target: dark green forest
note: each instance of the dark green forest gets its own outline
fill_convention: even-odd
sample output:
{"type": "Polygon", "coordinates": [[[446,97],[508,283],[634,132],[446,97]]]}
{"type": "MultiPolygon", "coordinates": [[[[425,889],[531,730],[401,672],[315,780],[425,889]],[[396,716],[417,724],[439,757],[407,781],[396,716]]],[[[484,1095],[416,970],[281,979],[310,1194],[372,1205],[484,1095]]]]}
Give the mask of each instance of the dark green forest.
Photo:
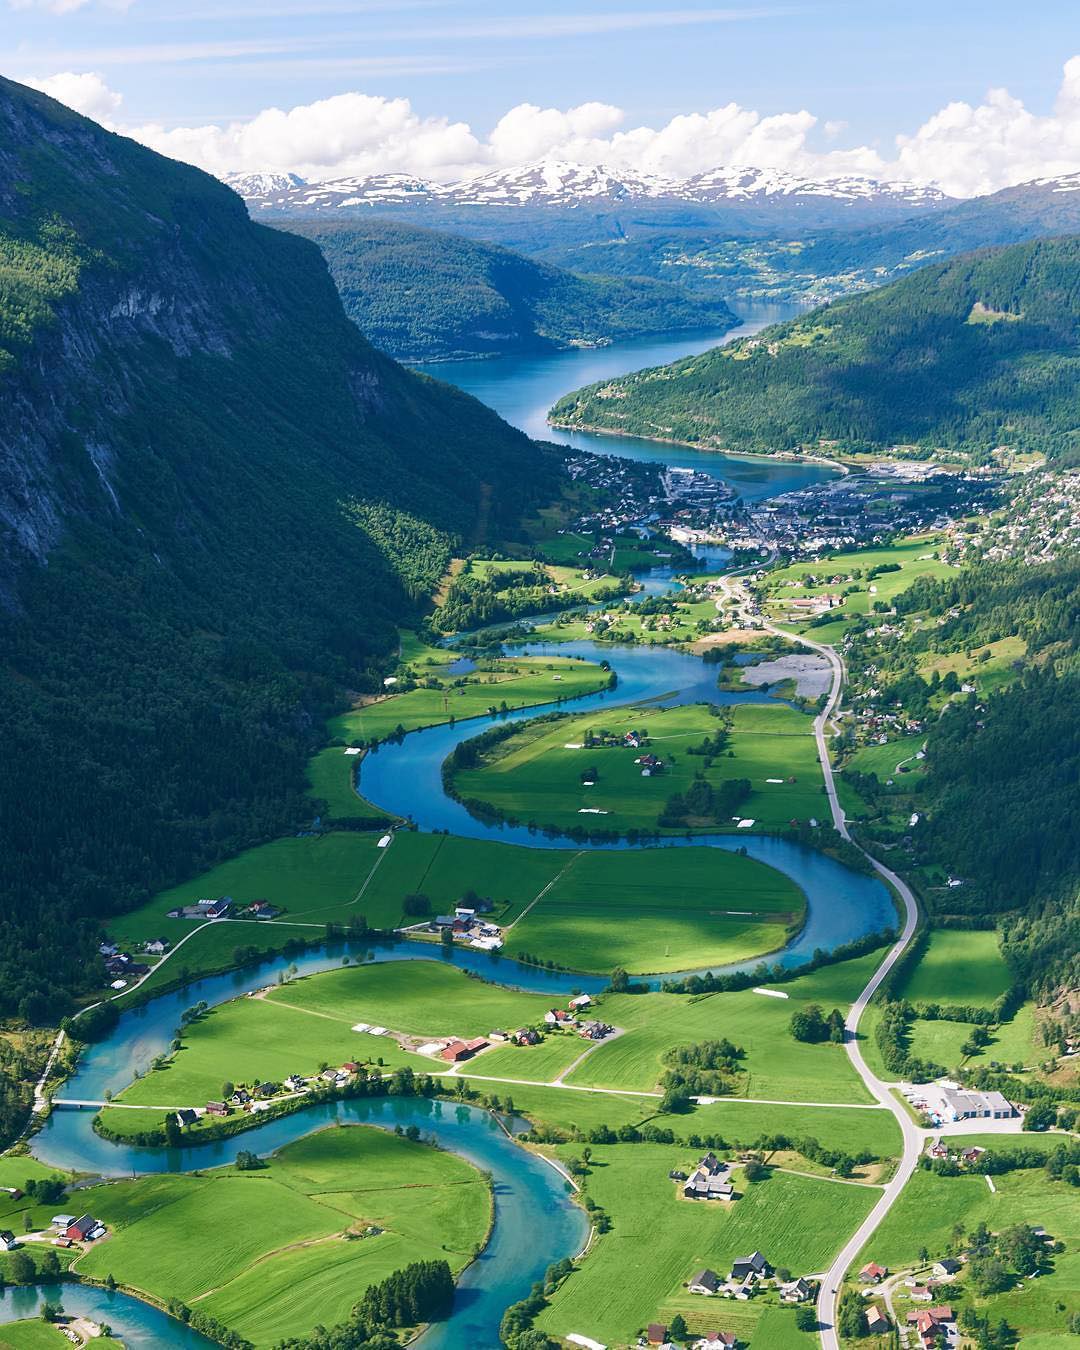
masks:
{"type": "Polygon", "coordinates": [[[374,345],[400,359],[427,360],[561,349],[680,328],[710,328],[720,334],[735,325],[735,317],[722,299],[693,296],[665,281],[637,277],[619,278],[575,274],[494,245],[388,220],[359,223],[295,222],[282,220],[281,225],[316,242],[324,253],[347,312],[374,345]]]}
{"type": "Polygon", "coordinates": [[[1080,461],[1080,434],[1075,393],[1080,367],[1080,236],[983,251],[924,268],[879,290],[844,299],[725,347],[567,395],[553,410],[554,421],[571,426],[595,426],[707,446],[764,453],[818,448],[881,451],[900,445],[909,453],[944,451],[980,464],[998,447],[1041,451],[1062,465],[1080,461]]]}
{"type": "Polygon", "coordinates": [[[404,371],[369,345],[345,315],[318,249],[304,239],[252,224],[238,198],[214,179],[103,130],[37,93],[0,80],[0,399],[0,861],[0,1013],[55,1021],[102,981],[95,950],[99,921],[228,855],[308,822],[304,760],[321,739],[323,717],[382,676],[400,620],[419,611],[458,540],[516,533],[521,514],[558,490],[558,470],[532,443],[459,391],[404,371]]]}

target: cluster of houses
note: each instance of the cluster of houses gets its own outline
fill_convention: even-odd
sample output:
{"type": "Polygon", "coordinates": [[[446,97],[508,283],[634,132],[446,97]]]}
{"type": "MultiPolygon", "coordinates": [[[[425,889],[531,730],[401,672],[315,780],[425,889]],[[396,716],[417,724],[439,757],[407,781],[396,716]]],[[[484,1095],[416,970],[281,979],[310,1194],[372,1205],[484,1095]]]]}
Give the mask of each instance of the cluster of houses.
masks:
{"type": "MultiPolygon", "coordinates": [[[[748,1301],[757,1290],[774,1277],[774,1268],[759,1250],[732,1262],[731,1270],[726,1279],[713,1270],[706,1268],[695,1273],[686,1286],[691,1294],[709,1297],[718,1296],[748,1301]]],[[[816,1292],[816,1284],[805,1278],[800,1277],[776,1284],[781,1301],[788,1304],[798,1304],[811,1300],[816,1292]]]]}
{"type": "Polygon", "coordinates": [[[355,1062],[347,1062],[339,1067],[328,1067],[313,1075],[306,1076],[295,1073],[288,1075],[282,1084],[266,1081],[253,1084],[249,1087],[239,1085],[226,1100],[210,1100],[204,1107],[180,1108],[173,1115],[181,1129],[193,1125],[204,1116],[223,1118],[230,1116],[234,1109],[253,1114],[265,1109],[272,1099],[300,1094],[322,1087],[341,1087],[346,1085],[360,1072],[361,1066],[355,1062]]]}
{"type": "Polygon", "coordinates": [[[962,1167],[968,1167],[978,1162],[987,1150],[976,1146],[952,1150],[948,1146],[943,1140],[939,1139],[932,1144],[928,1150],[928,1155],[935,1160],[948,1160],[956,1163],[962,1167]]]}
{"type": "Polygon", "coordinates": [[[570,999],[568,1009],[551,1008],[545,1014],[545,1024],[553,1028],[560,1027],[577,1032],[584,1039],[598,1041],[604,1039],[613,1033],[615,1027],[602,1021],[580,1017],[581,1013],[592,1006],[593,999],[587,994],[580,994],[570,999]]]}
{"type": "Polygon", "coordinates": [[[470,906],[457,906],[453,914],[436,916],[428,925],[429,931],[441,933],[449,930],[454,940],[460,940],[475,948],[482,950],[498,950],[504,945],[501,928],[480,916],[491,912],[493,905],[490,899],[477,898],[470,906]]]}
{"type": "Polygon", "coordinates": [[[238,905],[230,896],[223,896],[212,899],[202,899],[191,905],[178,906],[168,911],[166,917],[173,919],[193,919],[214,920],[238,917],[248,917],[256,919],[272,919],[277,917],[283,912],[282,908],[274,905],[264,899],[258,899],[245,906],[238,905]]]}
{"type": "MultiPolygon", "coordinates": [[[[947,1305],[935,1305],[910,1311],[907,1316],[907,1324],[914,1329],[919,1345],[936,1348],[943,1340],[955,1345],[957,1335],[952,1309],[947,1305]]],[[[903,1291],[911,1301],[933,1305],[940,1284],[952,1282],[962,1270],[962,1261],[946,1257],[935,1262],[932,1267],[932,1278],[925,1278],[922,1283],[915,1277],[905,1279],[903,1291]]],[[[889,1269],[871,1260],[860,1270],[857,1277],[860,1283],[869,1287],[866,1292],[867,1297],[872,1297],[875,1290],[889,1275],[889,1269]]],[[[867,1332],[879,1335],[891,1331],[891,1324],[884,1310],[877,1304],[871,1304],[864,1314],[867,1332]]]]}
{"type": "Polygon", "coordinates": [[[483,1037],[478,1037],[465,1041],[458,1039],[452,1039],[439,1053],[441,1058],[450,1063],[459,1063],[470,1059],[478,1052],[488,1047],[490,1041],[483,1037]]]}
{"type": "MultiPolygon", "coordinates": [[[[137,961],[128,953],[121,951],[115,943],[105,941],[100,944],[99,953],[103,957],[106,970],[110,977],[110,987],[118,990],[126,987],[130,979],[138,978],[150,972],[150,966],[137,961]]],[[[146,951],[150,950],[151,944],[146,944],[146,951]]]]}

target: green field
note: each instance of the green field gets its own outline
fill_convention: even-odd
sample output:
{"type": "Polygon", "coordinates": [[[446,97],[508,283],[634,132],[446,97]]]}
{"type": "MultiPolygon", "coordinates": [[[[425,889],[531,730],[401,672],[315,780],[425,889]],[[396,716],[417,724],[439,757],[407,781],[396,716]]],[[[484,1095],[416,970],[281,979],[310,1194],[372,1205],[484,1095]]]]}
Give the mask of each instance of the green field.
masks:
{"type": "Polygon", "coordinates": [[[470,1165],[454,1156],[373,1128],[351,1126],[330,1129],[294,1143],[274,1156],[265,1170],[241,1173],[230,1167],[207,1173],[155,1176],[129,1182],[116,1182],[83,1192],[82,1203],[114,1229],[111,1237],[79,1259],[75,1269],[100,1278],[111,1272],[117,1280],[160,1299],[177,1297],[221,1319],[259,1347],[345,1319],[366,1286],[414,1260],[444,1258],[459,1272],[485,1237],[491,1213],[488,1186],[470,1165]],[[385,1230],[380,1236],[347,1240],[371,1224],[385,1230]]]}
{"type": "Polygon", "coordinates": [[[143,987],[152,990],[186,970],[189,976],[235,964],[234,953],[239,946],[278,950],[289,939],[310,940],[318,935],[318,926],[330,922],[347,925],[360,913],[372,927],[391,928],[416,919],[403,915],[403,897],[416,893],[428,894],[434,914],[453,906],[469,888],[494,900],[496,919],[504,912],[519,912],[558,874],[573,854],[400,830],[387,849],[378,848],[378,833],[337,832],[316,837],[283,839],[249,850],[187,883],[163,892],[136,911],[109,920],[109,934],[133,950],[148,939],[163,936],[173,944],[200,927],[199,921],[166,919],[168,909],[204,898],[229,895],[240,905],[265,897],[284,912],[274,921],[224,921],[204,926],[143,987]]]}
{"type": "MultiPolygon", "coordinates": [[[[360,706],[330,721],[329,735],[350,744],[385,739],[400,727],[406,731],[479,716],[505,708],[529,707],[573,698],[605,687],[609,675],[596,664],[570,657],[516,657],[482,662],[484,668],[468,675],[453,676],[438,667],[423,676],[440,684],[435,688],[419,687],[360,706]]],[[[342,754],[343,774],[350,760],[342,754]]]]}
{"type": "MultiPolygon", "coordinates": [[[[620,709],[524,727],[490,751],[481,767],[457,771],[454,788],[462,798],[488,802],[501,817],[562,830],[657,831],[659,815],[672,794],[685,792],[704,765],[704,757],[688,753],[723,726],[706,704],[663,709],[620,709]],[[589,735],[621,737],[632,729],[646,732],[650,742],[642,750],[626,746],[586,747],[589,735]],[[636,762],[646,752],[663,759],[663,770],[646,777],[636,762]],[[591,787],[583,779],[595,769],[591,787]]],[[[751,796],[738,807],[739,817],[753,819],[755,830],[774,830],[796,819],[823,817],[827,810],[810,717],[780,703],[733,705],[729,745],[704,773],[713,788],[730,779],[749,779],[751,796]]],[[[694,818],[691,827],[710,830],[735,830],[735,821],[727,814],[722,818],[694,818]]]]}
{"type": "Polygon", "coordinates": [[[903,996],[915,1003],[936,1003],[990,1008],[1011,983],[1009,972],[1001,953],[998,934],[993,931],[970,931],[951,929],[936,929],[931,934],[928,948],[904,986],[903,996]]]}
{"type": "Polygon", "coordinates": [[[811,1003],[844,1011],[867,981],[881,958],[873,954],[858,959],[825,967],[783,986],[787,999],[765,997],[748,990],[696,998],[675,994],[608,995],[604,1003],[604,1019],[629,1030],[623,1037],[600,1046],[567,1080],[579,1085],[649,1091],[655,1088],[662,1072],[666,1049],[724,1035],[747,1052],[731,1094],[773,1101],[867,1102],[871,1100],[840,1045],[798,1043],[789,1032],[791,1014],[811,1003]]]}
{"type": "Polygon", "coordinates": [[[953,1226],[961,1223],[969,1232],[980,1220],[996,1233],[1017,1222],[1045,1227],[1049,1235],[1065,1243],[1066,1252],[1052,1256],[1053,1270],[1037,1279],[1023,1281],[1009,1291],[976,1301],[981,1311],[990,1315],[992,1324],[1002,1317],[1021,1334],[1021,1345],[1078,1345],[1080,1339],[1066,1334],[1067,1311],[1080,1309],[1080,1209],[1074,1189],[1061,1182],[1049,1182],[1041,1170],[1022,1170],[993,1178],[997,1192],[991,1192],[983,1176],[938,1177],[929,1172],[917,1171],[869,1244],[854,1262],[856,1268],[870,1258],[895,1270],[918,1264],[918,1252],[925,1246],[933,1259],[947,1251],[953,1226]]]}
{"type": "Polygon", "coordinates": [[[57,1327],[40,1319],[25,1319],[20,1321],[0,1325],[0,1350],[58,1350],[62,1347],[70,1347],[71,1343],[57,1327]]]}
{"type": "MultiPolygon", "coordinates": [[[[537,1321],[541,1328],[556,1335],[576,1332],[623,1346],[646,1324],[682,1310],[694,1329],[727,1328],[728,1309],[739,1310],[738,1304],[691,1299],[681,1287],[696,1269],[706,1266],[725,1274],[734,1258],[759,1248],[771,1262],[803,1275],[819,1271],[874,1204],[878,1190],[774,1172],[769,1180],[752,1185],[735,1178],[741,1197],[728,1206],[684,1201],[667,1174],[673,1168],[687,1169],[695,1160],[693,1149],[641,1144],[593,1147],[586,1187],[589,1195],[610,1215],[613,1226],[561,1287],[537,1321]]],[[[580,1156],[580,1146],[564,1146],[558,1150],[563,1157],[580,1156]]],[[[765,1323],[757,1342],[765,1350],[772,1344],[765,1323]]]]}
{"type": "Polygon", "coordinates": [[[617,965],[637,973],[670,971],[726,963],[778,949],[803,922],[806,901],[797,887],[786,876],[754,860],[712,848],[684,848],[576,853],[541,898],[506,934],[506,952],[556,961],[584,971],[608,972],[617,965]]]}
{"type": "Polygon", "coordinates": [[[456,968],[425,961],[392,963],[349,968],[303,978],[268,993],[268,1003],[316,1014],[320,1020],[347,1027],[360,1021],[423,1037],[483,1035],[493,1028],[510,1029],[543,1021],[544,1012],[553,1005],[551,996],[527,994],[468,977],[456,968]]]}

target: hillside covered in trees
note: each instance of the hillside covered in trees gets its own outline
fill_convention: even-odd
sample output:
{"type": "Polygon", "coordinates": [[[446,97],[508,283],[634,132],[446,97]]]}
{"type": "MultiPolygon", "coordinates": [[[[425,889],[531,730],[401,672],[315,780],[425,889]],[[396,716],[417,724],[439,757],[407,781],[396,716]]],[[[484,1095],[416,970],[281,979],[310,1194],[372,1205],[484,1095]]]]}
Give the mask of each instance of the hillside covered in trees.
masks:
{"type": "Polygon", "coordinates": [[[374,345],[400,359],[429,360],[557,350],[676,329],[711,328],[722,334],[737,321],[723,299],[694,296],[667,282],[637,277],[619,278],[575,274],[495,245],[389,220],[354,222],[297,222],[277,218],[274,223],[317,242],[326,258],[347,312],[374,345]]]}
{"type": "Polygon", "coordinates": [[[236,195],[212,178],[104,130],[36,92],[0,80],[0,775],[0,1013],[59,1019],[77,995],[103,982],[95,951],[99,920],[231,853],[307,819],[304,761],[345,691],[375,688],[401,622],[430,592],[458,539],[516,531],[521,513],[557,491],[558,471],[534,444],[461,392],[405,371],[370,346],[346,316],[318,250],[306,240],[252,223],[236,195]]]}
{"type": "Polygon", "coordinates": [[[1080,460],[1075,398],[1080,371],[1080,237],[1072,236],[974,253],[922,269],[879,290],[841,300],[727,346],[659,368],[588,387],[563,398],[551,412],[557,425],[600,428],[679,441],[710,448],[757,452],[886,450],[901,445],[907,453],[942,453],[984,463],[996,447],[1041,451],[1061,464],[1080,460]]]}

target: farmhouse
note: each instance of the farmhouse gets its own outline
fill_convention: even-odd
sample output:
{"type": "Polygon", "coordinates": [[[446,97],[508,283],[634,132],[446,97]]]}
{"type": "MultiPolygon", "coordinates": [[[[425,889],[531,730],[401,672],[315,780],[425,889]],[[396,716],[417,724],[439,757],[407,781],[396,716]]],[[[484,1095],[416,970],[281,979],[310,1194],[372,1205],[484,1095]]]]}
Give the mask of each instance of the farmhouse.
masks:
{"type": "Polygon", "coordinates": [[[662,1345],[667,1341],[667,1328],[665,1324],[648,1324],[647,1331],[647,1338],[648,1344],[657,1346],[662,1345]]]}
{"type": "Polygon", "coordinates": [[[539,1033],[535,1030],[530,1028],[521,1028],[514,1033],[513,1040],[518,1046],[533,1045],[540,1043],[541,1038],[539,1033]]]}
{"type": "Polygon", "coordinates": [[[87,1241],[103,1234],[105,1230],[98,1220],[87,1214],[69,1224],[64,1235],[73,1241],[87,1241]]]}
{"type": "Polygon", "coordinates": [[[587,994],[583,993],[571,999],[569,1003],[570,1009],[578,1009],[590,1007],[592,1003],[591,997],[587,994]]]}
{"type": "Polygon", "coordinates": [[[481,1049],[486,1048],[489,1043],[485,1038],[479,1037],[466,1042],[458,1039],[450,1041],[440,1053],[443,1060],[454,1063],[463,1061],[470,1058],[481,1049]]]}
{"type": "Polygon", "coordinates": [[[571,1024],[573,1021],[573,1015],[568,1011],[561,1009],[550,1009],[545,1014],[545,1023],[549,1025],[558,1025],[571,1024]]]}
{"type": "Polygon", "coordinates": [[[224,1117],[229,1115],[229,1108],[224,1102],[218,1101],[209,1101],[206,1105],[206,1113],[211,1116],[224,1117]]]}
{"type": "Polygon", "coordinates": [[[790,1304],[803,1302],[813,1295],[814,1288],[803,1276],[781,1286],[780,1295],[782,1301],[790,1304]]]}
{"type": "Polygon", "coordinates": [[[10,1251],[15,1249],[17,1245],[17,1241],[14,1233],[9,1230],[2,1230],[0,1233],[0,1249],[10,1251]]]}
{"type": "Polygon", "coordinates": [[[956,1276],[962,1268],[961,1263],[953,1258],[944,1258],[934,1263],[933,1270],[934,1275],[940,1279],[950,1279],[956,1276]]]}
{"type": "Polygon", "coordinates": [[[684,1197],[689,1199],[724,1200],[731,1199],[734,1193],[732,1183],[727,1178],[725,1173],[710,1174],[702,1168],[698,1168],[685,1182],[683,1188],[684,1197]]]}
{"type": "Polygon", "coordinates": [[[704,1337],[695,1343],[694,1350],[733,1350],[739,1344],[735,1333],[720,1331],[707,1332],[704,1337]]]}
{"type": "Polygon", "coordinates": [[[688,1284],[689,1292],[702,1295],[715,1295],[720,1286],[720,1277],[713,1271],[709,1269],[702,1269],[692,1276],[688,1284]]]}
{"type": "Polygon", "coordinates": [[[859,1272],[858,1278],[860,1282],[864,1283],[877,1284],[888,1274],[888,1269],[873,1262],[868,1262],[859,1272]]]}
{"type": "Polygon", "coordinates": [[[954,1321],[953,1311],[948,1304],[908,1313],[907,1324],[914,1326],[919,1341],[927,1350],[938,1345],[943,1333],[947,1336],[954,1321]]]}
{"type": "Polygon", "coordinates": [[[741,1283],[749,1276],[754,1276],[758,1278],[767,1278],[772,1275],[773,1269],[761,1252],[756,1251],[745,1257],[737,1258],[732,1265],[730,1278],[733,1283],[741,1283]]]}
{"type": "Polygon", "coordinates": [[[150,940],[144,944],[144,949],[147,953],[157,955],[162,955],[168,950],[170,945],[167,940],[160,938],[150,940]]]}
{"type": "Polygon", "coordinates": [[[883,1334],[891,1328],[887,1317],[879,1306],[874,1304],[867,1309],[865,1315],[866,1327],[869,1334],[883,1334]]]}
{"type": "Polygon", "coordinates": [[[191,1108],[182,1108],[175,1113],[176,1122],[180,1128],[184,1128],[195,1123],[198,1119],[198,1114],[196,1110],[191,1108]]]}

